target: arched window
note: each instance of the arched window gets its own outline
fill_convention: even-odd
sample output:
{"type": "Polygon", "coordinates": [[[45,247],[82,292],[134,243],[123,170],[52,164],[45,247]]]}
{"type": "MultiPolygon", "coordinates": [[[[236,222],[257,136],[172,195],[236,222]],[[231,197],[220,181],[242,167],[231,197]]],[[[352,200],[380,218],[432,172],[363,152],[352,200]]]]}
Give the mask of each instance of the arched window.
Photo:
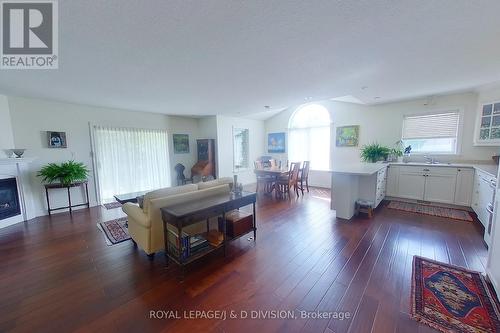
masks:
{"type": "Polygon", "coordinates": [[[318,170],[325,170],[329,169],[330,153],[330,115],[327,109],[321,105],[315,104],[308,104],[297,109],[291,117],[289,121],[289,160],[293,162],[300,161],[311,161],[311,169],[318,170]]]}

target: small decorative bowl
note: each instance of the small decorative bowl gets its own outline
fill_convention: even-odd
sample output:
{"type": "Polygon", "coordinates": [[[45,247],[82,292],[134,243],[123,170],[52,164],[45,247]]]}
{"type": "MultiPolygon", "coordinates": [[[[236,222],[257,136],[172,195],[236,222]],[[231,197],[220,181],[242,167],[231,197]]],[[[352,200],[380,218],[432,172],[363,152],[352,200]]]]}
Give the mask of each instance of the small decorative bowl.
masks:
{"type": "Polygon", "coordinates": [[[12,151],[16,156],[16,158],[21,158],[24,153],[27,150],[25,149],[12,149],[12,151]]]}

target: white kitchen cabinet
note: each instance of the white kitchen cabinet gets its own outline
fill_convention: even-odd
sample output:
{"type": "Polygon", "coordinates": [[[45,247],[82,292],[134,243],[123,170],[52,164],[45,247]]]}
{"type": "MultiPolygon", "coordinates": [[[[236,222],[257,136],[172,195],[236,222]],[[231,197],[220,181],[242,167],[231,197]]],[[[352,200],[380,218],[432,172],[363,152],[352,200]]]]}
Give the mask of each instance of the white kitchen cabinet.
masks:
{"type": "Polygon", "coordinates": [[[402,165],[395,169],[391,170],[394,166],[390,166],[387,184],[387,195],[393,197],[397,197],[416,200],[423,200],[431,202],[461,205],[462,206],[470,206],[472,198],[474,178],[474,170],[471,168],[460,168],[444,166],[424,165],[415,166],[409,165],[402,165]]]}
{"type": "Polygon", "coordinates": [[[454,197],[454,202],[456,205],[467,206],[471,206],[474,180],[474,170],[469,168],[457,168],[457,174],[456,185],[454,197]]]}
{"type": "Polygon", "coordinates": [[[472,203],[471,206],[477,215],[480,222],[487,228],[489,220],[490,214],[488,211],[487,207],[493,200],[494,191],[496,183],[496,178],[492,177],[488,174],[478,170],[474,175],[472,199],[472,203]]]}
{"type": "Polygon", "coordinates": [[[457,173],[457,168],[447,167],[425,167],[421,169],[425,179],[424,198],[425,201],[452,204],[454,203],[457,173]]]}
{"type": "Polygon", "coordinates": [[[477,171],[474,175],[473,187],[472,198],[471,206],[474,211],[477,215],[478,214],[479,208],[479,192],[481,184],[481,180],[477,171]]]}
{"type": "Polygon", "coordinates": [[[377,207],[380,203],[385,197],[386,193],[386,183],[387,171],[385,167],[376,172],[375,174],[369,176],[361,177],[359,180],[359,189],[358,198],[360,199],[374,202],[374,207],[377,207]]]}
{"type": "Polygon", "coordinates": [[[397,197],[411,199],[419,200],[423,200],[424,196],[425,184],[425,178],[421,167],[406,166],[401,168],[399,174],[397,197]]]}
{"type": "Polygon", "coordinates": [[[375,206],[376,208],[385,197],[386,196],[387,178],[387,168],[383,168],[377,172],[377,182],[375,200],[375,206]]]}
{"type": "Polygon", "coordinates": [[[387,176],[386,191],[386,195],[392,197],[396,197],[398,196],[399,176],[400,170],[400,166],[394,165],[389,165],[387,169],[387,176]]]}

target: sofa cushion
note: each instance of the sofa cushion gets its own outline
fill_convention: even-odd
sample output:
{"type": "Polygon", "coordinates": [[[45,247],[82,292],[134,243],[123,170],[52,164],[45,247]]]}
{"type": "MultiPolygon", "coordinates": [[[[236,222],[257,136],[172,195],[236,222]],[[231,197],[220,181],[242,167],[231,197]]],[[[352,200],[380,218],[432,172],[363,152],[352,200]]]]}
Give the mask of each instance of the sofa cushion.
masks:
{"type": "Polygon", "coordinates": [[[229,184],[233,182],[232,178],[228,177],[224,177],[222,178],[221,178],[210,181],[199,183],[197,183],[198,189],[201,190],[210,188],[222,185],[229,184]]]}
{"type": "Polygon", "coordinates": [[[183,193],[192,192],[197,190],[198,186],[195,184],[189,184],[181,186],[164,188],[146,193],[144,197],[143,211],[147,214],[148,213],[150,204],[152,200],[159,198],[166,197],[183,193]]]}

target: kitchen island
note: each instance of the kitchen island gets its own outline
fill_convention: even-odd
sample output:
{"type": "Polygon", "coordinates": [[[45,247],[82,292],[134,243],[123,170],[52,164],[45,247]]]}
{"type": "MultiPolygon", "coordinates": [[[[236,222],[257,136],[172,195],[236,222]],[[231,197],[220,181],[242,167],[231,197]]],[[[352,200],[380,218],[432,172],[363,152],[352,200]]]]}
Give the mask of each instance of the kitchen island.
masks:
{"type": "Polygon", "coordinates": [[[337,218],[346,219],[351,219],[354,214],[356,201],[359,199],[370,201],[374,203],[374,209],[382,201],[385,195],[387,168],[388,164],[380,163],[357,163],[355,164],[338,165],[331,170],[331,209],[336,211],[337,218]]]}
{"type": "MultiPolygon", "coordinates": [[[[399,199],[451,205],[467,209],[473,208],[476,212],[486,210],[486,205],[481,202],[477,186],[478,178],[487,179],[489,183],[496,183],[496,178],[498,166],[493,164],[457,163],[441,163],[433,164],[413,162],[405,163],[397,162],[393,163],[358,163],[339,165],[330,170],[331,176],[331,209],[336,210],[337,217],[343,219],[351,219],[354,214],[356,201],[360,199],[372,202],[375,209],[386,196],[392,199],[399,199]]],[[[477,213],[485,218],[480,218],[487,229],[487,212],[483,214],[477,213]]],[[[490,203],[491,195],[485,194],[489,199],[483,198],[485,202],[490,203]]]]}

